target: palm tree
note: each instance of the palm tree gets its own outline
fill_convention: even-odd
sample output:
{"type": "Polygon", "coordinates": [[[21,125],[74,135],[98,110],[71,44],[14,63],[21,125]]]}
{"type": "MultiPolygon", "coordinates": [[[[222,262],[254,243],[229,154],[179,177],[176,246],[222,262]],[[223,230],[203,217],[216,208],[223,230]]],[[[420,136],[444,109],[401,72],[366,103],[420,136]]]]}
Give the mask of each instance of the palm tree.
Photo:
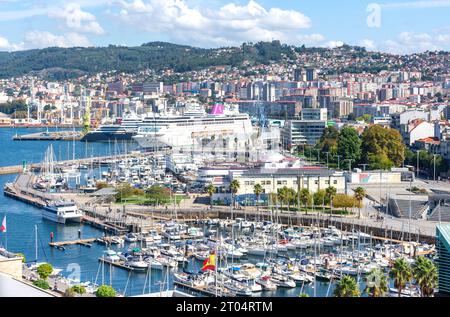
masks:
{"type": "Polygon", "coordinates": [[[401,293],[404,288],[405,288],[407,283],[411,281],[413,276],[411,268],[404,258],[398,258],[394,263],[393,267],[390,272],[391,277],[394,279],[394,285],[398,290],[398,297],[401,297],[401,293]]]}
{"type": "Polygon", "coordinates": [[[413,266],[412,270],[413,272],[413,276],[417,283],[420,289],[422,297],[431,297],[434,293],[434,289],[436,285],[437,281],[437,269],[435,264],[431,260],[421,256],[417,258],[417,259],[413,266]]]}
{"type": "Polygon", "coordinates": [[[311,204],[312,198],[311,194],[309,190],[305,188],[303,188],[300,192],[300,202],[305,205],[306,211],[306,215],[308,214],[308,210],[307,208],[308,204],[311,204]]]}
{"type": "Polygon", "coordinates": [[[347,275],[342,277],[342,278],[338,283],[334,291],[334,296],[337,297],[358,297],[360,296],[360,292],[356,281],[353,277],[347,275]]]}
{"type": "Polygon", "coordinates": [[[369,296],[374,297],[384,297],[385,295],[388,291],[388,284],[386,275],[379,269],[374,269],[370,271],[370,272],[366,277],[366,286],[367,284],[365,291],[369,296]]]}
{"type": "Polygon", "coordinates": [[[361,218],[361,212],[362,202],[364,198],[366,195],[366,191],[364,188],[360,187],[359,187],[354,190],[354,197],[355,199],[358,203],[359,214],[358,218],[361,218]]]}
{"type": "Polygon", "coordinates": [[[211,184],[206,187],[206,192],[208,193],[210,200],[210,205],[212,209],[213,200],[212,202],[212,197],[215,192],[216,192],[216,187],[211,184]]]}
{"type": "Polygon", "coordinates": [[[278,199],[281,205],[281,209],[283,209],[283,204],[287,202],[289,198],[288,188],[286,187],[282,187],[284,188],[278,189],[277,193],[278,199]]]}
{"type": "Polygon", "coordinates": [[[332,203],[333,199],[336,195],[337,193],[337,189],[334,187],[331,186],[326,189],[326,196],[329,202],[330,206],[330,218],[332,215],[333,208],[332,203]]]}
{"type": "Polygon", "coordinates": [[[257,211],[259,214],[259,202],[260,196],[264,191],[260,183],[254,185],[254,193],[256,197],[256,203],[257,211]]]}
{"type": "Polygon", "coordinates": [[[233,180],[230,185],[230,190],[232,195],[232,199],[233,205],[234,207],[236,204],[236,195],[240,187],[240,184],[238,180],[233,180]]]}

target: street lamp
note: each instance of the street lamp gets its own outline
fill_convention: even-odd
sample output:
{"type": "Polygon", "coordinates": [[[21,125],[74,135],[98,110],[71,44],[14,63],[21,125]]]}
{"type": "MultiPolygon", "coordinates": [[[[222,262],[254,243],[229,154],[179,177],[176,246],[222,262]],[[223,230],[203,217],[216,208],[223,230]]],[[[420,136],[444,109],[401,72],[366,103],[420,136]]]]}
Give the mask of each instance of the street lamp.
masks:
{"type": "Polygon", "coordinates": [[[438,155],[434,154],[433,153],[434,168],[434,182],[436,182],[436,156],[438,155]]]}
{"type": "Polygon", "coordinates": [[[329,156],[330,152],[325,152],[326,156],[326,158],[327,170],[329,167],[329,156]]]}
{"type": "Polygon", "coordinates": [[[344,163],[346,161],[349,161],[349,172],[351,172],[351,165],[352,161],[355,161],[352,159],[347,159],[345,160],[344,159],[344,163]]]}
{"type": "Polygon", "coordinates": [[[417,165],[416,174],[416,178],[420,177],[419,176],[419,162],[420,154],[421,150],[417,150],[417,165]]]}

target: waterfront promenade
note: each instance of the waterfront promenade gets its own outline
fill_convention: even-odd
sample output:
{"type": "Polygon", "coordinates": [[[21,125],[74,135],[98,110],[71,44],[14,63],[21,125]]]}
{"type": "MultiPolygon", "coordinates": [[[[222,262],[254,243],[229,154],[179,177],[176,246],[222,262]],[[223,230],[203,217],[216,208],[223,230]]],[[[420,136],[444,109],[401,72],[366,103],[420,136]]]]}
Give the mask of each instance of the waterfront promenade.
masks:
{"type": "Polygon", "coordinates": [[[229,219],[239,217],[250,220],[275,220],[286,225],[309,226],[313,225],[341,227],[348,231],[358,230],[381,237],[404,241],[424,241],[434,243],[435,230],[437,223],[425,220],[409,219],[401,219],[379,212],[377,203],[368,199],[364,199],[364,206],[361,210],[361,218],[358,218],[358,209],[353,210],[353,214],[345,216],[339,215],[331,215],[318,210],[317,212],[299,213],[283,211],[275,212],[261,206],[259,212],[253,207],[241,207],[232,210],[228,207],[219,207],[215,206],[211,209],[208,205],[194,203],[194,198],[186,199],[178,206],[173,205],[162,207],[134,205],[124,205],[113,203],[96,203],[96,198],[88,194],[77,192],[43,193],[32,188],[33,174],[20,174],[14,183],[7,185],[15,191],[17,199],[39,206],[47,201],[60,199],[73,200],[84,213],[86,222],[101,229],[120,234],[129,231],[144,231],[156,228],[155,223],[162,220],[177,219],[181,221],[192,221],[200,219],[216,218],[229,219]]]}

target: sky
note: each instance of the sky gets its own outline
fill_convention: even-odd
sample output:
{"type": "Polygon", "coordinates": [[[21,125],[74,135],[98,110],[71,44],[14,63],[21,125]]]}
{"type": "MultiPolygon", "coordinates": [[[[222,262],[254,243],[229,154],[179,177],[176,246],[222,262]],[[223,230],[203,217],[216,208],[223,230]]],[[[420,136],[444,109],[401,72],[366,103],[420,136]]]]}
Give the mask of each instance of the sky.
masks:
{"type": "Polygon", "coordinates": [[[346,44],[363,46],[372,51],[380,51],[398,54],[408,54],[430,50],[450,50],[450,0],[331,0],[159,0],[0,0],[0,51],[15,51],[56,46],[60,47],[121,45],[134,46],[153,41],[164,41],[207,48],[239,45],[245,42],[279,40],[285,44],[325,47],[334,47],[346,44]]]}

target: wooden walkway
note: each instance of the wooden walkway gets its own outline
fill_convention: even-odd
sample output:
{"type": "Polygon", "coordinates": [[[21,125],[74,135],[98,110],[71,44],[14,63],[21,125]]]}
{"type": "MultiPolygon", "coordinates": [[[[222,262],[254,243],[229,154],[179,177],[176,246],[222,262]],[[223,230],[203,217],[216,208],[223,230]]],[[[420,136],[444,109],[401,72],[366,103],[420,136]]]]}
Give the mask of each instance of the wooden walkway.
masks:
{"type": "Polygon", "coordinates": [[[54,247],[60,249],[66,249],[63,247],[70,245],[80,245],[88,247],[91,247],[91,244],[98,238],[90,238],[88,239],[83,239],[67,241],[57,242],[51,242],[50,241],[49,246],[54,247]]]}
{"type": "Polygon", "coordinates": [[[115,262],[107,260],[103,258],[99,258],[99,261],[103,263],[104,263],[117,267],[127,270],[132,271],[138,271],[136,272],[142,271],[140,272],[145,271],[148,269],[141,270],[137,270],[134,268],[126,265],[125,266],[123,261],[119,261],[115,262]]]}

